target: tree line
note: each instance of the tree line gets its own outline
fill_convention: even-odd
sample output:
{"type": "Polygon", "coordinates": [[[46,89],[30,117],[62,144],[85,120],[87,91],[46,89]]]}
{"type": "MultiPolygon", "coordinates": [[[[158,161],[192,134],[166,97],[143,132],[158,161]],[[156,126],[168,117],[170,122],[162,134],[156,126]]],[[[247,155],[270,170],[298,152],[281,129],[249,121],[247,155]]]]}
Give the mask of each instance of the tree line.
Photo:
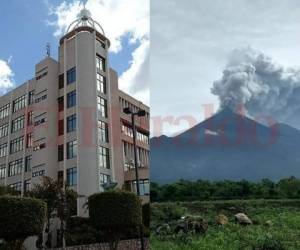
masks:
{"type": "Polygon", "coordinates": [[[257,182],[245,180],[235,181],[228,180],[218,181],[199,180],[195,181],[180,180],[174,183],[161,185],[153,182],[151,184],[151,202],[178,201],[220,200],[239,199],[281,199],[285,198],[292,199],[296,199],[300,198],[300,179],[293,176],[285,178],[278,181],[273,181],[269,179],[263,179],[257,182]]]}

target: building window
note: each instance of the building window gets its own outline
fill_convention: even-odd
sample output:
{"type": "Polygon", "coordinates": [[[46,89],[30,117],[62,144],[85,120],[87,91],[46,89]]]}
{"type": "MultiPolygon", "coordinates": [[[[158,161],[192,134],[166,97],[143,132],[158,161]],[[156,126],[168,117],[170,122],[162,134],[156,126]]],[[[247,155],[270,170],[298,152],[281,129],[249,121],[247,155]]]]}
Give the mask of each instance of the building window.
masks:
{"type": "Polygon", "coordinates": [[[97,96],[97,106],[101,116],[107,118],[107,101],[103,98],[99,96],[97,96]]]}
{"type": "Polygon", "coordinates": [[[106,85],[105,76],[104,78],[101,74],[97,73],[97,90],[102,93],[105,94],[106,94],[106,85]]]}
{"type": "Polygon", "coordinates": [[[14,161],[13,161],[9,163],[8,170],[8,174],[9,178],[11,176],[17,175],[22,173],[23,163],[23,159],[19,159],[14,161]]]}
{"type": "Polygon", "coordinates": [[[6,105],[0,108],[0,119],[1,119],[8,116],[10,111],[10,104],[6,104],[6,105]]]}
{"type": "Polygon", "coordinates": [[[100,173],[100,184],[110,183],[111,181],[110,175],[108,175],[100,173]]]}
{"type": "Polygon", "coordinates": [[[24,123],[25,119],[24,115],[23,115],[19,117],[13,120],[12,119],[11,133],[13,133],[20,130],[24,128],[24,123]]]}
{"type": "Polygon", "coordinates": [[[24,138],[23,136],[18,138],[17,138],[11,141],[10,144],[10,154],[12,154],[19,151],[23,150],[24,146],[24,138]]]}
{"type": "Polygon", "coordinates": [[[64,146],[62,145],[58,145],[58,161],[63,161],[64,157],[64,146]]]}
{"type": "Polygon", "coordinates": [[[6,164],[2,164],[1,166],[0,164],[0,179],[4,179],[6,176],[6,164]]]}
{"type": "Polygon", "coordinates": [[[64,74],[60,74],[59,77],[59,89],[65,88],[64,87],[64,74]]]}
{"type": "Polygon", "coordinates": [[[33,147],[33,151],[41,150],[42,149],[46,148],[46,144],[47,143],[43,142],[39,144],[38,144],[33,147]]]}
{"type": "Polygon", "coordinates": [[[100,142],[108,142],[108,127],[107,123],[106,123],[102,121],[98,121],[98,138],[100,142]]]}
{"type": "Polygon", "coordinates": [[[67,159],[69,159],[73,158],[77,156],[77,140],[73,140],[75,141],[68,142],[67,145],[67,159]]]}
{"type": "Polygon", "coordinates": [[[41,114],[35,117],[34,120],[34,126],[38,126],[42,124],[47,122],[47,120],[46,113],[42,113],[44,114],[41,114]]]}
{"type": "MultiPolygon", "coordinates": [[[[149,180],[147,179],[143,180],[139,180],[139,183],[140,195],[149,195],[150,193],[149,184],[149,180]]],[[[136,181],[133,181],[133,191],[136,192],[137,192],[136,189],[136,181]]]]}
{"type": "Polygon", "coordinates": [[[100,146],[98,150],[99,150],[98,155],[99,153],[99,167],[101,168],[110,169],[110,164],[109,153],[109,149],[104,147],[100,146]]]}
{"type": "Polygon", "coordinates": [[[77,185],[77,168],[75,167],[73,168],[67,169],[67,185],[69,186],[73,186],[77,185]]]}
{"type": "Polygon", "coordinates": [[[59,97],[58,100],[58,110],[59,112],[64,110],[64,97],[59,97]]]}
{"type": "Polygon", "coordinates": [[[42,170],[38,171],[32,172],[32,177],[43,176],[45,175],[45,170],[42,170]]]}
{"type": "Polygon", "coordinates": [[[3,157],[7,155],[7,143],[3,143],[5,144],[1,144],[0,147],[0,157],[3,157]]]}
{"type": "Polygon", "coordinates": [[[67,94],[67,108],[68,108],[72,107],[76,105],[76,91],[73,91],[67,94]]]}
{"type": "Polygon", "coordinates": [[[39,80],[46,76],[48,72],[45,72],[41,74],[36,77],[36,80],[39,80]]]}
{"type": "Polygon", "coordinates": [[[33,90],[29,92],[28,95],[28,105],[30,105],[34,103],[34,90],[33,90]]]}
{"type": "Polygon", "coordinates": [[[74,114],[72,115],[67,117],[67,132],[77,131],[76,130],[76,114],[74,114]]]}
{"type": "Polygon", "coordinates": [[[26,136],[26,148],[28,148],[32,147],[33,143],[33,133],[28,133],[26,136]]]}
{"type": "Polygon", "coordinates": [[[26,156],[25,159],[25,172],[27,172],[31,171],[32,165],[32,155],[28,155],[30,156],[26,156]]]}
{"type": "Polygon", "coordinates": [[[33,111],[29,111],[31,112],[28,112],[27,117],[27,124],[28,126],[33,125],[33,111]]]}
{"type": "Polygon", "coordinates": [[[10,184],[9,187],[16,191],[21,192],[22,186],[22,182],[16,182],[18,183],[10,184]]]}
{"type": "Polygon", "coordinates": [[[13,101],[13,112],[15,112],[25,107],[26,105],[26,95],[24,95],[18,98],[13,101]]]}
{"type": "Polygon", "coordinates": [[[76,81],[76,67],[75,67],[71,68],[71,69],[67,71],[67,84],[70,84],[76,81]]]}
{"type": "Polygon", "coordinates": [[[105,59],[99,55],[97,55],[96,58],[96,66],[97,70],[105,71],[105,59]]]}
{"type": "Polygon", "coordinates": [[[35,99],[35,103],[38,103],[46,99],[47,99],[47,94],[44,95],[39,97],[35,99]]]}
{"type": "Polygon", "coordinates": [[[59,136],[64,134],[64,120],[62,119],[63,120],[59,120],[58,125],[58,134],[59,136]]]}
{"type": "Polygon", "coordinates": [[[7,124],[9,123],[5,124],[1,126],[0,127],[0,138],[4,137],[8,135],[8,130],[9,124],[7,124]]]}
{"type": "Polygon", "coordinates": [[[24,181],[24,192],[28,192],[30,189],[31,179],[28,179],[24,181]]]}

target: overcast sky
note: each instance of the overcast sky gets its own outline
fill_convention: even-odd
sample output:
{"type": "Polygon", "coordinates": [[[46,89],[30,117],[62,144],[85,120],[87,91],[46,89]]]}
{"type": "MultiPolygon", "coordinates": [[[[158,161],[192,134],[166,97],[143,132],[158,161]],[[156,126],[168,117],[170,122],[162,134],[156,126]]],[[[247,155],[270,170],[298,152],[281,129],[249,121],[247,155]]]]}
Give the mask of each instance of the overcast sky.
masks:
{"type": "Polygon", "coordinates": [[[151,37],[150,57],[151,67],[150,75],[151,89],[151,114],[155,121],[152,125],[153,135],[163,134],[171,135],[185,129],[190,126],[184,119],[189,116],[190,124],[204,120],[204,111],[202,105],[214,104],[214,111],[218,111],[219,105],[218,97],[210,93],[214,81],[222,78],[222,73],[228,62],[228,57],[233,49],[248,47],[248,46],[269,56],[277,63],[285,67],[300,67],[300,1],[296,0],[225,0],[191,0],[187,1],[175,0],[151,0],[151,27],[150,31],[151,37]],[[170,119],[169,115],[174,117],[173,125],[168,125],[168,122],[164,123],[162,129],[159,128],[158,118],[170,119]],[[177,119],[182,117],[183,121],[177,119]]]}

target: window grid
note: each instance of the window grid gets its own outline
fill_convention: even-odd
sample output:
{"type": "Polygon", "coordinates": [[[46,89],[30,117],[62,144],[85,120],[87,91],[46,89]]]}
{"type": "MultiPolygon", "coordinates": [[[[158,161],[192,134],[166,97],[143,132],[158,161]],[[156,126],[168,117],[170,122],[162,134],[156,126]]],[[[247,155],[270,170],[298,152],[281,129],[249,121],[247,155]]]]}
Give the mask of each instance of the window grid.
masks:
{"type": "Polygon", "coordinates": [[[25,159],[25,172],[27,172],[31,171],[32,165],[32,155],[28,155],[30,156],[26,156],[25,159]]]}
{"type": "Polygon", "coordinates": [[[1,166],[0,164],[0,179],[4,179],[6,176],[6,164],[2,164],[1,166]]]}
{"type": "Polygon", "coordinates": [[[103,98],[99,96],[97,96],[97,107],[99,111],[101,116],[107,118],[107,100],[106,100],[103,98]]]}
{"type": "Polygon", "coordinates": [[[14,161],[13,161],[9,163],[8,170],[8,174],[9,178],[11,176],[17,175],[22,173],[23,163],[23,159],[19,159],[14,161]]]}
{"type": "Polygon", "coordinates": [[[7,143],[3,143],[5,144],[1,144],[0,147],[0,157],[5,157],[7,154],[7,143]]]}
{"type": "Polygon", "coordinates": [[[100,146],[98,149],[99,150],[98,155],[99,153],[99,167],[101,168],[110,169],[110,164],[109,153],[109,149],[105,147],[100,146]]]}
{"type": "Polygon", "coordinates": [[[20,130],[24,128],[25,119],[24,115],[23,115],[19,117],[13,120],[12,119],[11,133],[13,133],[20,130]]]}
{"type": "Polygon", "coordinates": [[[9,103],[4,106],[0,108],[0,119],[4,118],[8,116],[10,111],[10,105],[9,103]]]}
{"type": "Polygon", "coordinates": [[[73,140],[75,141],[71,141],[67,143],[67,159],[75,158],[77,155],[77,140],[73,140]]]}
{"type": "Polygon", "coordinates": [[[78,168],[75,167],[67,169],[67,185],[69,186],[73,186],[77,185],[77,169],[78,168]]]}
{"type": "Polygon", "coordinates": [[[76,91],[73,91],[67,94],[67,108],[68,108],[72,107],[76,105],[76,91]]]}
{"type": "Polygon", "coordinates": [[[23,136],[18,138],[17,138],[11,141],[10,144],[10,154],[12,154],[19,151],[23,150],[24,146],[24,138],[23,136]]]}
{"type": "Polygon", "coordinates": [[[72,83],[76,81],[76,67],[74,67],[70,69],[67,71],[67,85],[72,83]]]}
{"type": "Polygon", "coordinates": [[[100,142],[104,142],[107,143],[108,141],[108,127],[107,123],[106,123],[102,121],[98,121],[98,138],[100,142]]]}
{"type": "Polygon", "coordinates": [[[98,73],[97,74],[97,90],[103,94],[106,94],[106,82],[105,77],[98,73]]]}
{"type": "Polygon", "coordinates": [[[67,117],[67,132],[70,133],[68,132],[76,131],[76,114],[74,114],[72,115],[67,117]]]}
{"type": "Polygon", "coordinates": [[[97,70],[105,71],[105,59],[99,55],[97,55],[96,58],[96,66],[97,70]]]}
{"type": "Polygon", "coordinates": [[[26,105],[26,95],[24,95],[18,98],[13,101],[13,112],[15,112],[19,110],[24,108],[26,105]]]}
{"type": "Polygon", "coordinates": [[[2,138],[8,135],[9,124],[8,123],[1,126],[0,127],[0,138],[2,138]]]}

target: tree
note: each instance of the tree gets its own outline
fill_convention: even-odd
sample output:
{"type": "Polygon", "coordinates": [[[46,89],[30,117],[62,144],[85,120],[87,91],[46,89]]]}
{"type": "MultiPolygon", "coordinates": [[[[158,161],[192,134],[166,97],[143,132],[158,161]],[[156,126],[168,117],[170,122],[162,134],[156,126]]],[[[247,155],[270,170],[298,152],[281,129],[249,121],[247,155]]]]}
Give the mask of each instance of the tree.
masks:
{"type": "Polygon", "coordinates": [[[110,250],[117,250],[118,244],[122,236],[129,230],[137,230],[142,224],[142,213],[141,200],[133,193],[122,191],[107,191],[109,192],[98,193],[93,195],[89,197],[88,201],[89,213],[91,222],[94,227],[101,232],[102,232],[105,238],[109,242],[110,250]]]}
{"type": "MultiPolygon", "coordinates": [[[[46,233],[50,232],[49,231],[51,214],[56,213],[58,218],[60,219],[63,226],[63,222],[66,221],[69,216],[76,214],[77,207],[77,198],[78,196],[76,192],[68,188],[64,192],[62,185],[57,181],[49,177],[44,176],[40,184],[35,184],[32,190],[28,194],[29,196],[37,198],[42,200],[46,203],[48,207],[47,212],[47,216],[46,233]]],[[[45,244],[50,248],[50,241],[45,244]]]]}
{"type": "Polygon", "coordinates": [[[8,244],[8,248],[12,250],[17,250],[22,249],[23,242],[27,237],[37,235],[41,233],[43,229],[44,221],[45,223],[47,205],[42,201],[36,199],[30,198],[24,198],[12,196],[0,196],[0,238],[5,240],[8,244]]]}

